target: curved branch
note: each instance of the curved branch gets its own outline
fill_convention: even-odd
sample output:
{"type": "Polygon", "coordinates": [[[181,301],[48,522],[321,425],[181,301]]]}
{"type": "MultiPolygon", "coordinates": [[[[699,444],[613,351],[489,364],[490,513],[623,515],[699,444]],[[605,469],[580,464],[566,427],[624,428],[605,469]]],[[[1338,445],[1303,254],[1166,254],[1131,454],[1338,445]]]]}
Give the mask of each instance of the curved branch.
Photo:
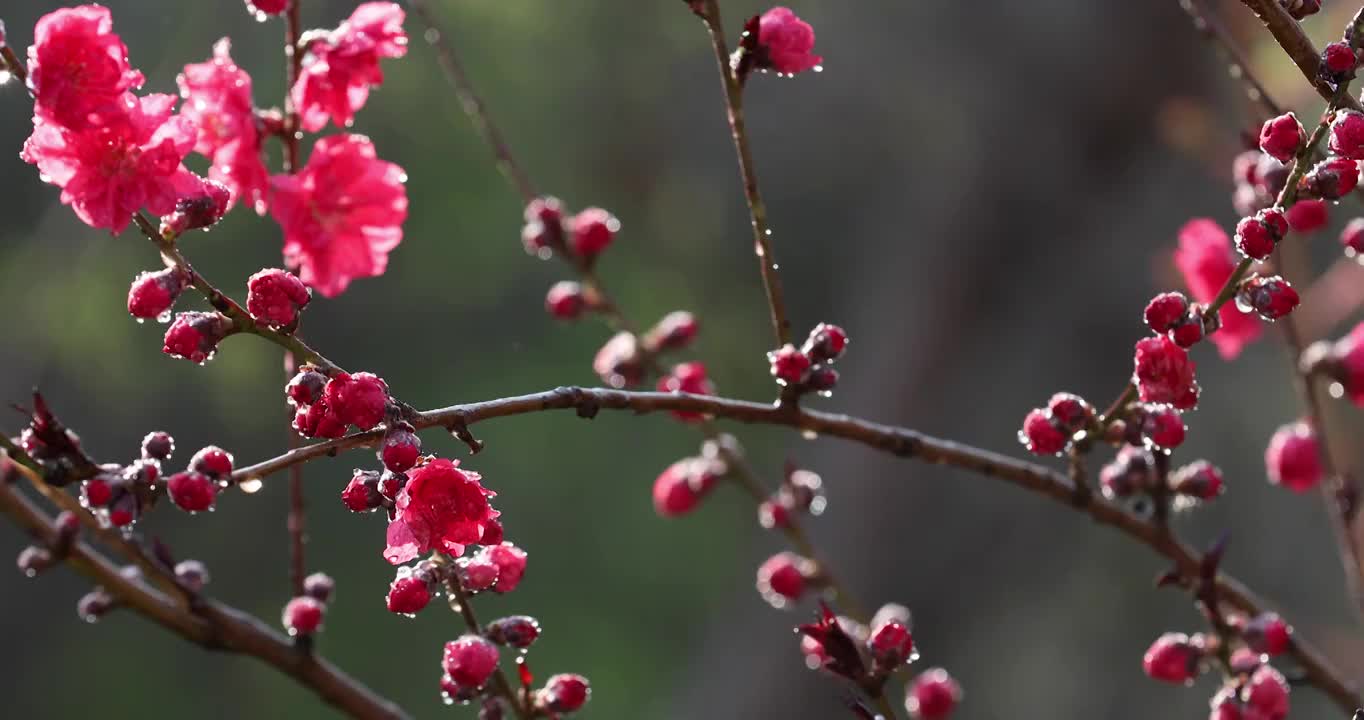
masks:
{"type": "MultiPolygon", "coordinates": [[[[65,560],[73,569],[103,587],[123,605],[185,639],[206,649],[252,656],[288,675],[348,716],[365,720],[400,720],[408,717],[399,707],[380,697],[333,665],[296,649],[292,642],[246,613],[210,599],[199,598],[193,609],[135,579],[124,576],[116,566],[86,543],[75,543],[65,560]]],[[[36,538],[48,543],[56,537],[57,531],[51,518],[31,500],[19,493],[14,487],[0,483],[0,510],[36,538]]]]}
{"type": "MultiPolygon", "coordinates": [[[[779,425],[849,440],[902,457],[959,468],[1000,479],[1073,508],[1076,496],[1071,481],[1057,470],[909,429],[849,416],[710,396],[563,387],[545,392],[454,406],[418,413],[411,423],[418,428],[462,428],[489,419],[556,410],[575,410],[580,417],[591,418],[603,409],[648,413],[668,410],[701,413],[745,423],[779,425]]],[[[1110,526],[1133,538],[1174,563],[1184,577],[1198,577],[1201,553],[1174,538],[1167,529],[1130,513],[1118,505],[1095,497],[1078,509],[1100,524],[1110,526]]],[[[310,445],[237,471],[233,480],[259,479],[290,466],[351,448],[373,445],[383,437],[381,429],[310,445]]],[[[1359,695],[1315,648],[1296,638],[1291,652],[1309,681],[1350,712],[1360,705],[1359,695]]],[[[1266,605],[1234,578],[1223,576],[1218,579],[1219,593],[1232,605],[1248,614],[1259,614],[1266,605]]]]}

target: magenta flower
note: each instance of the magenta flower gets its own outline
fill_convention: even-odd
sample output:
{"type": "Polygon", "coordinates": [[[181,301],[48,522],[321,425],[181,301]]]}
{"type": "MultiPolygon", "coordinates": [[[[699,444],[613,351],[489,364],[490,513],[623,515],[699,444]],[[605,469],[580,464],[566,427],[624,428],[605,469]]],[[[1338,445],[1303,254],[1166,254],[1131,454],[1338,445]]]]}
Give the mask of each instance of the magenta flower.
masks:
{"type": "Polygon", "coordinates": [[[383,556],[392,564],[401,564],[429,552],[438,551],[457,556],[463,554],[465,545],[479,542],[484,539],[485,531],[500,513],[492,508],[487,499],[495,495],[480,484],[481,477],[476,473],[458,469],[457,462],[446,459],[436,459],[409,472],[409,481],[396,499],[396,513],[387,530],[387,545],[383,556]]]}
{"type": "Polygon", "coordinates": [[[249,75],[234,63],[230,55],[230,41],[224,37],[215,44],[213,58],[205,62],[187,65],[177,79],[181,94],[186,101],[180,113],[193,120],[199,130],[195,151],[211,159],[209,178],[225,185],[231,192],[233,204],[244,197],[259,215],[266,211],[266,193],[269,181],[268,172],[261,158],[262,139],[257,127],[252,98],[252,81],[249,75]]]}
{"type": "Polygon", "coordinates": [[[127,60],[127,49],[120,37],[112,32],[112,19],[108,9],[97,5],[84,5],[59,9],[40,18],[35,27],[35,40],[28,52],[28,84],[35,96],[35,116],[67,128],[80,129],[105,123],[107,116],[120,117],[127,102],[124,94],[143,85],[143,74],[132,68],[127,60]]]}
{"type": "Polygon", "coordinates": [[[402,241],[402,224],[407,214],[406,175],[398,165],[377,159],[373,144],[363,136],[346,134],[326,137],[316,143],[306,166],[296,175],[279,174],[272,177],[271,214],[284,229],[284,259],[289,266],[298,268],[303,282],[329,298],[341,294],[353,279],[381,275],[386,269],[388,254],[402,241]]]}
{"type": "Polygon", "coordinates": [[[350,127],[355,113],[366,103],[370,87],[381,85],[384,76],[379,64],[380,58],[399,58],[406,54],[408,39],[401,26],[406,14],[397,4],[388,2],[369,2],[361,5],[338,27],[309,46],[301,75],[291,90],[291,97],[300,114],[303,128],[314,133],[324,127],[329,117],[337,127],[350,127]]]}
{"type": "Polygon", "coordinates": [[[159,94],[138,98],[126,93],[122,113],[106,115],[101,125],[77,129],[64,128],[35,115],[33,132],[27,140],[20,157],[39,168],[43,180],[62,188],[61,201],[71,206],[81,220],[91,226],[119,233],[127,226],[133,213],[144,207],[155,215],[171,214],[181,193],[203,188],[202,183],[180,165],[196,141],[196,126],[186,117],[171,115],[176,99],[170,95],[159,94]]]}
{"type": "Polygon", "coordinates": [[[775,7],[761,15],[758,41],[765,57],[759,61],[760,66],[782,74],[794,74],[813,69],[823,62],[823,58],[812,53],[815,41],[815,34],[813,28],[794,14],[788,7],[775,7]]]}

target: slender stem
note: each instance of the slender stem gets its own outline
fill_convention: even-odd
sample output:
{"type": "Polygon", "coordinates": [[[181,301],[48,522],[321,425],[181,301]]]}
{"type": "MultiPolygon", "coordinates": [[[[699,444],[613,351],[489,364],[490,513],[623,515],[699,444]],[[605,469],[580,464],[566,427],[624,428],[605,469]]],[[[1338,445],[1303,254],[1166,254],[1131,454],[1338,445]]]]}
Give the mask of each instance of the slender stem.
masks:
{"type": "Polygon", "coordinates": [[[139,212],[133,216],[134,223],[144,235],[156,245],[166,263],[182,270],[191,278],[191,285],[202,294],[212,307],[233,321],[233,332],[239,334],[251,334],[261,337],[294,354],[298,361],[313,364],[321,371],[329,375],[344,370],[293,334],[287,334],[257,323],[241,305],[221,291],[196,270],[180,252],[174,239],[166,239],[145,215],[139,212]]]}
{"type": "MultiPolygon", "coordinates": [[[[471,598],[463,588],[452,567],[447,566],[447,570],[445,582],[451,607],[462,617],[470,633],[482,636],[484,629],[477,617],[472,605],[471,598]]],[[[515,690],[499,665],[492,675],[493,688],[498,695],[502,696],[512,708],[518,718],[529,717],[527,709],[519,693],[515,690]]]]}
{"type": "MultiPolygon", "coordinates": [[[[302,54],[299,45],[301,33],[301,0],[290,0],[285,18],[286,85],[284,103],[286,111],[286,131],[283,138],[285,150],[284,171],[290,174],[296,173],[299,161],[299,148],[302,132],[299,112],[292,99],[292,89],[296,84],[301,73],[302,54]]],[[[303,595],[306,570],[305,544],[306,512],[302,467],[298,466],[290,469],[289,507],[286,522],[289,539],[289,573],[292,590],[295,596],[303,595]]],[[[286,350],[283,360],[285,383],[289,382],[298,371],[298,362],[293,352],[286,350]]],[[[290,422],[285,428],[287,443],[290,450],[300,446],[300,438],[290,422]]]]}
{"type": "Polygon", "coordinates": [[[735,148],[745,196],[749,210],[754,239],[754,247],[767,297],[771,320],[778,347],[791,342],[790,325],[787,315],[777,261],[771,246],[771,231],[768,225],[766,208],[760,190],[745,122],[743,104],[743,87],[732,67],[718,0],[703,0],[700,13],[709,33],[724,88],[728,119],[735,148]]]}
{"type": "Polygon", "coordinates": [[[463,110],[472,122],[476,130],[494,153],[498,169],[517,190],[527,203],[539,195],[528,175],[517,161],[497,124],[492,119],[485,103],[475,90],[455,50],[445,39],[445,35],[427,4],[426,0],[409,0],[409,5],[420,22],[426,27],[425,38],[436,54],[438,64],[455,94],[463,110]]]}
{"type": "Polygon", "coordinates": [[[1215,14],[1204,7],[1201,0],[1179,0],[1180,6],[1189,16],[1194,26],[1217,50],[1227,65],[1229,74],[1241,84],[1249,101],[1259,106],[1264,117],[1280,116],[1284,111],[1271,97],[1264,86],[1252,72],[1244,54],[1240,49],[1228,30],[1220,21],[1215,14]]]}
{"type": "MultiPolygon", "coordinates": [[[[368,720],[396,720],[408,717],[400,707],[381,697],[330,663],[297,651],[292,642],[246,613],[206,597],[198,597],[192,606],[136,580],[124,576],[116,566],[86,543],[75,543],[63,560],[76,571],[104,588],[124,606],[189,641],[210,650],[222,651],[254,657],[288,675],[348,716],[368,720]]],[[[0,511],[34,536],[46,540],[54,538],[57,532],[52,518],[13,486],[0,483],[0,511]]],[[[10,445],[6,438],[7,454],[18,465],[41,472],[41,467],[26,456],[8,449],[10,445]]],[[[90,532],[97,532],[98,523],[83,507],[66,508],[77,514],[90,532]]],[[[119,543],[110,544],[103,533],[99,538],[114,549],[122,550],[128,546],[119,543]]],[[[148,570],[143,557],[138,566],[148,570]]],[[[150,572],[159,573],[161,569],[153,567],[150,572]]],[[[138,552],[129,559],[139,560],[138,552]]],[[[58,491],[63,498],[71,497],[58,491]]]]}
{"type": "MultiPolygon", "coordinates": [[[[1307,421],[1319,438],[1324,479],[1320,486],[1320,492],[1342,563],[1347,588],[1359,612],[1364,615],[1364,567],[1361,563],[1361,550],[1353,529],[1354,501],[1358,494],[1354,481],[1347,472],[1342,471],[1340,459],[1346,457],[1334,443],[1320,390],[1310,374],[1299,367],[1299,360],[1305,348],[1296,313],[1291,313],[1280,322],[1287,345],[1293,384],[1307,421]]],[[[1302,249],[1297,244],[1290,246],[1281,245],[1278,251],[1281,269],[1288,278],[1305,276],[1302,249]]]]}
{"type": "Polygon", "coordinates": [[[285,16],[285,31],[286,83],[284,103],[286,117],[285,130],[282,137],[285,148],[284,171],[290,173],[295,172],[299,164],[299,146],[302,132],[299,111],[292,99],[292,90],[301,74],[302,64],[302,53],[299,44],[301,33],[301,0],[290,0],[285,16]]]}
{"type": "MultiPolygon", "coordinates": [[[[593,418],[602,410],[618,410],[639,414],[666,411],[678,411],[707,414],[744,423],[785,426],[852,441],[902,457],[938,465],[947,465],[1004,481],[1072,508],[1075,489],[1065,475],[1046,467],[908,429],[837,414],[801,409],[793,411],[764,404],[712,396],[565,387],[539,393],[448,407],[416,414],[412,422],[418,428],[466,426],[490,419],[556,410],[574,410],[580,417],[593,418]]],[[[1097,523],[1115,528],[1169,560],[1188,578],[1198,577],[1201,553],[1175,540],[1165,527],[1127,512],[1122,506],[1096,496],[1080,510],[1097,523]]],[[[1339,705],[1352,710],[1361,703],[1355,691],[1316,649],[1297,637],[1291,652],[1312,684],[1330,696],[1339,705]]],[[[299,462],[335,454],[345,449],[371,445],[381,440],[380,432],[372,431],[318,443],[237,471],[234,479],[261,478],[299,462]]],[[[1221,577],[1218,591],[1229,604],[1253,616],[1267,606],[1231,577],[1221,577]]]]}

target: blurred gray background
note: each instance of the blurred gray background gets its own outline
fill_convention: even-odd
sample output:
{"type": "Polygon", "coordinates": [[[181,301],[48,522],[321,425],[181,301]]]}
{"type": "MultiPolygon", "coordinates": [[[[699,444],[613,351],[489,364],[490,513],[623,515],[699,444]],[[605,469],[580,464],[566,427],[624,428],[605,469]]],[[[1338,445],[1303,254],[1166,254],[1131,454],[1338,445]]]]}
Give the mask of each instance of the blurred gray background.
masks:
{"type": "MultiPolygon", "coordinates": [[[[1106,404],[1128,375],[1143,301],[1174,282],[1167,261],[1177,227],[1198,214],[1232,225],[1228,163],[1250,121],[1239,94],[1174,2],[891,2],[795,3],[816,29],[827,71],[786,81],[757,76],[749,85],[749,119],[796,331],[826,320],[844,324],[854,338],[837,395],[816,404],[1020,454],[1014,435],[1023,413],[1063,388],[1106,404]]],[[[477,428],[488,450],[468,463],[497,491],[509,534],[532,558],[522,590],[478,602],[482,615],[529,612],[547,629],[530,658],[537,673],[584,672],[595,690],[585,718],[840,718],[837,684],[805,670],[790,629],[810,611],[773,612],[752,588],[755,565],[782,545],[760,529],[743,494],[722,489],[691,517],[665,522],[651,512],[650,484],[662,467],[696,449],[698,436],[663,416],[640,419],[608,413],[589,424],[562,413],[501,420],[477,428]]],[[[812,528],[829,559],[868,606],[895,600],[913,608],[923,667],[947,666],[967,690],[962,719],[1205,717],[1212,679],[1189,691],[1145,679],[1139,657],[1160,631],[1201,629],[1185,596],[1151,588],[1163,566],[1147,551],[1061,507],[988,479],[893,459],[833,440],[806,443],[787,431],[740,428],[754,463],[772,482],[788,456],[825,476],[831,508],[812,528]]],[[[704,32],[680,1],[433,1],[513,146],[539,185],[572,205],[612,208],[625,228],[599,269],[640,324],[685,307],[705,324],[695,350],[726,395],[771,397],[763,354],[770,341],[713,60],[704,32]]],[[[519,246],[520,205],[447,89],[413,19],[411,48],[356,120],[384,157],[408,169],[411,216],[388,273],[308,309],[304,336],[349,367],[379,372],[401,398],[427,407],[594,381],[589,359],[608,333],[597,324],[557,325],[541,309],[545,288],[567,275],[558,264],[531,261],[519,246]]],[[[36,384],[99,458],[126,461],[149,429],[173,431],[181,464],[196,447],[216,442],[246,463],[279,453],[285,441],[280,355],[272,345],[234,338],[206,369],[161,355],[159,328],[132,323],[122,309],[128,281],[157,259],[135,232],[116,239],[82,225],[16,156],[29,129],[27,96],[13,83],[1,88],[0,297],[7,331],[0,345],[0,399],[20,402],[36,384]]],[[[202,654],[128,613],[87,627],[73,609],[86,584],[64,569],[32,580],[0,572],[1,670],[7,717],[332,717],[312,696],[250,659],[202,654]]],[[[1272,333],[1232,364],[1198,348],[1204,397],[1180,460],[1208,457],[1227,471],[1230,493],[1178,525],[1197,544],[1230,531],[1229,569],[1260,590],[1357,680],[1364,672],[1364,650],[1319,502],[1267,486],[1260,454],[1271,431],[1296,413],[1280,342],[1272,333]]],[[[330,572],[340,584],[319,649],[419,717],[473,714],[438,702],[440,644],[461,632],[456,618],[434,607],[412,621],[385,613],[381,600],[393,571],[381,558],[383,521],[346,513],[336,495],[364,454],[308,465],[310,569],[330,572]]],[[[273,621],[288,596],[283,480],[277,478],[255,497],[227,494],[211,516],[156,512],[141,527],[212,569],[211,593],[273,621]]],[[[281,22],[254,23],[237,0],[107,2],[151,91],[174,91],[174,75],[226,34],[265,106],[282,95],[281,22]]],[[[279,262],[279,228],[240,209],[212,233],[185,238],[184,249],[202,271],[240,296],[248,273],[279,262]]],[[[1221,6],[1281,99],[1313,118],[1321,105],[1239,2],[1221,6]]],[[[34,21],[57,3],[30,0],[0,9],[15,46],[27,45],[34,21]]],[[[354,2],[304,0],[307,25],[334,27],[354,2]]],[[[1294,694],[1295,718],[1333,717],[1334,710],[1308,689],[1294,694]]],[[[730,30],[768,6],[752,0],[724,0],[730,30]]],[[[1337,35],[1350,7],[1307,21],[1317,38],[1337,35]]],[[[1335,259],[1333,229],[1314,243],[1320,267],[1335,259]]],[[[426,447],[465,458],[456,441],[431,432],[426,447]]],[[[0,542],[16,553],[26,538],[0,525],[0,542]]],[[[1333,228],[1358,209],[1342,206],[1333,228]]]]}

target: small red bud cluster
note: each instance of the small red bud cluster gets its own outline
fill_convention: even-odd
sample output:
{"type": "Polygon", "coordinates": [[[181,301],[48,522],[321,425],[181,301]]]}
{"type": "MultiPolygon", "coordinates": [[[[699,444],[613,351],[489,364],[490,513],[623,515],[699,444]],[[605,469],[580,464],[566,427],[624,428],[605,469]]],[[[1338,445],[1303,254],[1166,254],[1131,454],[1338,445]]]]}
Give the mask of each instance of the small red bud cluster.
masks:
{"type": "MultiPolygon", "coordinates": [[[[527,252],[542,259],[549,259],[557,253],[565,256],[576,265],[584,269],[592,267],[600,254],[610,246],[620,229],[620,221],[608,211],[595,207],[587,208],[572,216],[567,215],[560,200],[553,197],[540,197],[528,204],[524,214],[526,223],[522,231],[522,241],[527,252]]],[[[586,310],[599,309],[595,293],[576,282],[564,281],[552,286],[546,298],[546,309],[554,317],[565,320],[576,319],[586,310]]]]}
{"type": "Polygon", "coordinates": [[[1192,303],[1180,292],[1167,292],[1156,296],[1149,302],[1144,312],[1144,319],[1149,328],[1159,334],[1163,334],[1182,348],[1190,348],[1215,328],[1210,328],[1204,318],[1203,308],[1196,303],[1192,303]]]}
{"type": "Polygon", "coordinates": [[[1046,408],[1035,408],[1026,415],[1018,438],[1030,452],[1039,455],[1056,455],[1068,448],[1077,433],[1095,428],[1096,416],[1092,406],[1082,398],[1070,393],[1058,393],[1051,398],[1046,408]]]}
{"type": "Polygon", "coordinates": [[[816,392],[823,396],[829,396],[838,383],[840,373],[831,366],[844,354],[849,341],[847,333],[839,326],[820,322],[812,331],[800,349],[789,344],[768,353],[770,372],[779,384],[786,388],[786,394],[796,397],[809,392],[816,392]]]}
{"type": "MultiPolygon", "coordinates": [[[[1289,710],[1289,686],[1282,674],[1265,661],[1274,654],[1266,649],[1270,644],[1281,652],[1288,647],[1291,630],[1275,615],[1267,614],[1249,621],[1228,619],[1232,630],[1240,630],[1242,643],[1230,653],[1229,675],[1210,703],[1212,720],[1285,720],[1289,710]]],[[[1145,653],[1142,665],[1144,672],[1153,679],[1176,684],[1189,685],[1216,660],[1225,642],[1233,642],[1236,638],[1221,638],[1198,634],[1192,636],[1171,632],[1160,636],[1145,653]]]]}
{"type": "Polygon", "coordinates": [[[343,436],[350,424],[362,430],[370,430],[398,411],[390,395],[386,383],[376,375],[367,372],[353,373],[337,372],[329,378],[315,368],[305,365],[287,384],[285,390],[287,401],[296,408],[293,426],[300,435],[319,438],[333,438],[343,436]]]}
{"type": "Polygon", "coordinates": [[[758,523],[767,529],[784,529],[790,527],[793,516],[804,513],[816,516],[822,514],[827,505],[821,477],[812,471],[799,468],[789,462],[780,487],[771,497],[758,504],[758,523]]]}
{"type": "MultiPolygon", "coordinates": [[[[902,605],[888,604],[879,609],[866,625],[846,616],[837,616],[825,605],[821,604],[821,611],[816,622],[798,626],[801,637],[800,648],[809,667],[846,680],[862,688],[879,691],[896,672],[919,657],[912,634],[910,612],[902,605]]],[[[951,716],[962,696],[960,686],[942,668],[933,668],[923,672],[909,683],[905,691],[905,707],[910,717],[925,720],[942,720],[951,716]]]]}
{"type": "MultiPolygon", "coordinates": [[[[644,334],[638,336],[631,332],[619,332],[608,340],[599,350],[593,360],[593,369],[607,386],[619,388],[637,387],[644,379],[647,371],[654,366],[656,359],[665,353],[689,348],[699,332],[699,322],[691,312],[675,311],[666,315],[644,334]]],[[[675,367],[673,372],[659,380],[658,390],[665,392],[684,392],[694,394],[711,394],[715,391],[708,381],[704,365],[700,363],[683,363],[675,367]]],[[[681,419],[696,419],[700,417],[679,412],[681,419]]]]}

